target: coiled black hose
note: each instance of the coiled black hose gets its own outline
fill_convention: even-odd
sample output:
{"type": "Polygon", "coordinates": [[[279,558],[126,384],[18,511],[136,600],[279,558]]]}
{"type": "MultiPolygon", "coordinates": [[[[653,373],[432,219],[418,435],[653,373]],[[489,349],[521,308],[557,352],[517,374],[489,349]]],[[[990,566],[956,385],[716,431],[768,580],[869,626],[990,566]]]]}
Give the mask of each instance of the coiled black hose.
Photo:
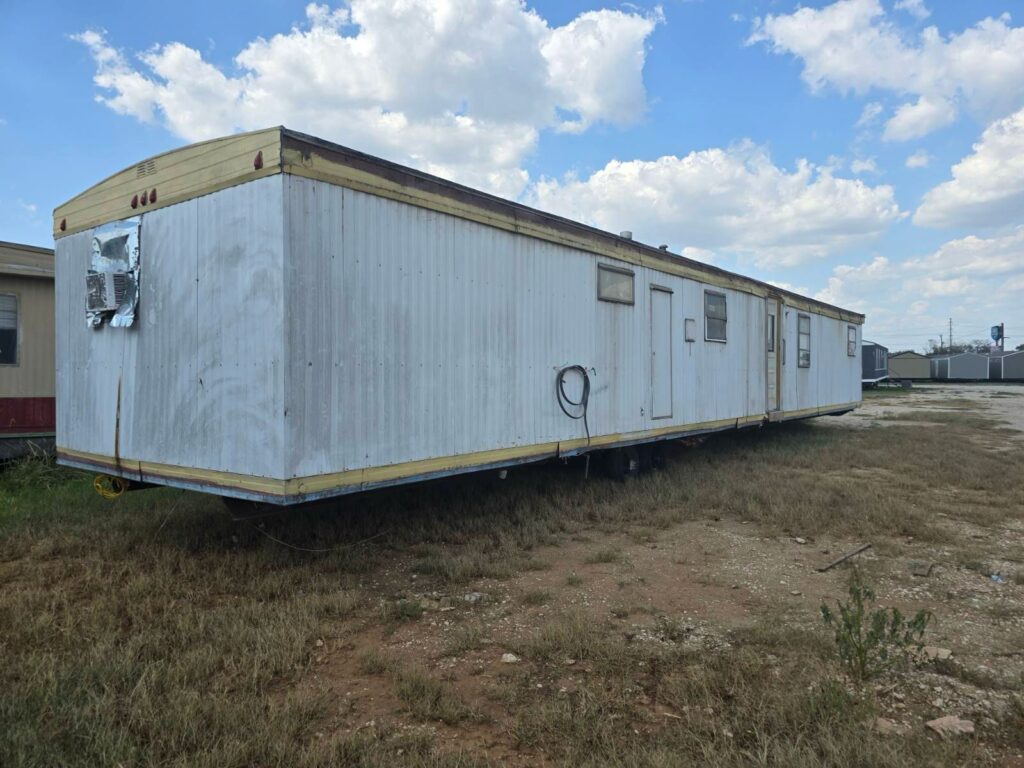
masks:
{"type": "Polygon", "coordinates": [[[556,391],[559,405],[563,412],[570,418],[576,420],[582,419],[584,423],[588,447],[591,441],[588,420],[588,407],[591,385],[589,375],[586,369],[580,365],[571,365],[561,368],[558,372],[556,379],[556,391]],[[570,372],[578,372],[583,380],[583,387],[579,401],[575,401],[568,397],[564,389],[565,375],[570,372]]]}

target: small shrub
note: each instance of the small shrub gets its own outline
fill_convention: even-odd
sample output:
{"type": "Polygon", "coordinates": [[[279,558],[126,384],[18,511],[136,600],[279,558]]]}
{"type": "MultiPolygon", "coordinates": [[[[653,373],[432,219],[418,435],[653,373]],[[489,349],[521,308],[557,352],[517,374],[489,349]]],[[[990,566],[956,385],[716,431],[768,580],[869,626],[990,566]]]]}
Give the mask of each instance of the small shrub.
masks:
{"type": "Polygon", "coordinates": [[[386,622],[393,623],[419,619],[426,610],[418,600],[401,599],[394,602],[386,603],[382,608],[383,617],[386,622]]]}
{"type": "Polygon", "coordinates": [[[874,591],[862,581],[859,572],[854,570],[849,587],[850,603],[837,602],[838,615],[823,603],[820,610],[824,621],[833,631],[840,661],[856,681],[868,680],[906,660],[912,649],[919,650],[922,646],[920,641],[931,618],[930,612],[922,610],[907,620],[897,608],[871,607],[875,599],[874,591]]]}
{"type": "Polygon", "coordinates": [[[570,573],[566,579],[566,583],[568,586],[575,587],[581,586],[584,582],[582,577],[575,573],[570,573]]]}
{"type": "Polygon", "coordinates": [[[527,591],[523,597],[523,601],[526,605],[533,606],[537,606],[544,605],[549,602],[551,598],[551,593],[547,590],[539,589],[527,591]]]}

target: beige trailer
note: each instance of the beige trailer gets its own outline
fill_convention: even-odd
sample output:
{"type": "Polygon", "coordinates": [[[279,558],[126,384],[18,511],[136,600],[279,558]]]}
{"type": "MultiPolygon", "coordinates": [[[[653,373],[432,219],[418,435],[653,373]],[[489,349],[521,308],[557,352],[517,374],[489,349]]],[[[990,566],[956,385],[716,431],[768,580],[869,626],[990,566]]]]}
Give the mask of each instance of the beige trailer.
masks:
{"type": "Polygon", "coordinates": [[[54,290],[54,251],[49,249],[0,241],[0,459],[7,459],[28,452],[30,443],[51,448],[55,427],[54,290]]]}

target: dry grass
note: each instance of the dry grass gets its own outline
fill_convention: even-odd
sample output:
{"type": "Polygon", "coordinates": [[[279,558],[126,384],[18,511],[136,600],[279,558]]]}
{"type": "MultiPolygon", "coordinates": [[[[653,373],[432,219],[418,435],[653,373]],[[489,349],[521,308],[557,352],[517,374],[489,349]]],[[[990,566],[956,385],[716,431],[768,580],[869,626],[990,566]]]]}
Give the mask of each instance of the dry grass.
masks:
{"type": "MultiPolygon", "coordinates": [[[[403,557],[417,577],[438,589],[547,567],[534,550],[606,531],[657,531],[686,520],[720,518],[751,521],[765,533],[861,537],[911,535],[926,542],[951,540],[937,513],[991,525],[1024,506],[1024,461],[1020,452],[996,451],[999,436],[967,414],[938,428],[899,425],[882,429],[844,429],[824,421],[714,437],[699,448],[670,448],[667,469],[624,484],[582,477],[582,464],[517,469],[504,484],[482,475],[375,493],[265,520],[258,526],[230,521],[215,498],[166,489],[132,493],[111,504],[92,494],[89,478],[39,462],[14,467],[0,478],[0,765],[314,766],[353,765],[462,766],[484,764],[425,735],[378,726],[319,740],[313,730],[333,705],[307,680],[324,630],[348,619],[410,631],[424,621],[421,604],[401,597],[384,603],[357,584],[403,557]],[[291,550],[269,541],[262,532],[303,547],[341,547],[319,556],[291,550]],[[992,477],[1006,480],[996,494],[992,477]]],[[[732,638],[734,651],[715,657],[688,651],[667,619],[655,647],[627,641],[611,618],[599,623],[580,614],[562,617],[514,647],[530,665],[553,680],[543,690],[514,676],[502,696],[511,714],[510,736],[520,748],[564,764],[601,766],[736,765],[916,765],[971,760],[970,746],[938,747],[917,737],[896,742],[866,735],[863,724],[871,705],[837,685],[818,636],[783,637],[778,627],[732,638]],[[558,694],[555,668],[567,658],[588,662],[596,670],[567,694],[558,694]]],[[[364,659],[364,673],[381,677],[415,720],[455,727],[480,722],[476,709],[428,671],[384,657],[364,659]]],[[[488,630],[467,623],[443,653],[456,656],[485,646],[488,630]]],[[[590,563],[620,563],[622,552],[600,545],[590,563]]],[[[527,606],[547,604],[540,591],[522,597],[527,606]]],[[[565,585],[578,588],[585,580],[573,573],[565,585]]]]}

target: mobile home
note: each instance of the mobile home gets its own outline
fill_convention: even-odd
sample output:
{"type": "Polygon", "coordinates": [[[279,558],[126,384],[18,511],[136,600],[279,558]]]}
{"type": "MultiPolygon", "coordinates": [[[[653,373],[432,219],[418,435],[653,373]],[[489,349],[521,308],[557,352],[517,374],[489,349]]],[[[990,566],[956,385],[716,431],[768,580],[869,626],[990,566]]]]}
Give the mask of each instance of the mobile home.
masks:
{"type": "Polygon", "coordinates": [[[58,453],[60,462],[131,480],[194,488],[231,497],[287,504],[391,484],[600,450],[622,451],[664,439],[852,410],[860,402],[861,315],[283,128],[275,128],[191,145],[141,162],[110,177],[56,209],[54,219],[57,257],[58,453]]]}
{"type": "Polygon", "coordinates": [[[862,385],[872,386],[888,378],[888,349],[880,344],[868,341],[862,341],[862,385]]]}
{"type": "Polygon", "coordinates": [[[914,352],[903,352],[890,356],[888,366],[888,376],[895,379],[903,379],[924,380],[932,378],[932,372],[929,358],[924,355],[914,352]]]}
{"type": "Polygon", "coordinates": [[[54,305],[54,250],[0,241],[0,461],[27,454],[34,445],[42,449],[52,449],[55,428],[54,305]]]}

